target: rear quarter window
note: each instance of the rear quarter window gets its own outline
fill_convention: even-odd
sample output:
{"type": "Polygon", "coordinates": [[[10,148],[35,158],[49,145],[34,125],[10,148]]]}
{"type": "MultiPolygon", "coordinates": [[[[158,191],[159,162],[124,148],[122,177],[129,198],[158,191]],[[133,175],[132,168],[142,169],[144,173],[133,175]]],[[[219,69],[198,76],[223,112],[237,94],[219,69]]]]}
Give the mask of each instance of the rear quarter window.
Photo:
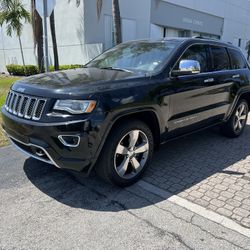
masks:
{"type": "Polygon", "coordinates": [[[232,67],[232,69],[243,69],[247,68],[247,64],[245,59],[241,52],[237,50],[233,49],[228,49],[230,55],[232,67]]]}

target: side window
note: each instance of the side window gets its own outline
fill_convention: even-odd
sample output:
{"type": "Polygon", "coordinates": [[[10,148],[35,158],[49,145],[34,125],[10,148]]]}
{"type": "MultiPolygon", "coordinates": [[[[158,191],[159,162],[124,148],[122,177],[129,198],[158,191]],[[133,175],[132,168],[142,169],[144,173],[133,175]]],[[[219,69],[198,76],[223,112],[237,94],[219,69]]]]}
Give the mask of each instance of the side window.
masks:
{"type": "Polygon", "coordinates": [[[201,74],[202,72],[206,72],[208,71],[207,62],[207,56],[206,47],[203,45],[193,45],[184,53],[180,60],[177,64],[177,66],[176,70],[178,70],[178,66],[180,61],[183,60],[195,60],[199,62],[201,67],[201,74]]]}
{"type": "Polygon", "coordinates": [[[226,50],[224,47],[216,46],[211,46],[212,55],[213,63],[213,71],[217,71],[226,70],[230,69],[230,63],[227,51],[226,50]]]}
{"type": "Polygon", "coordinates": [[[246,60],[244,58],[242,54],[238,51],[234,49],[228,49],[231,59],[232,68],[235,69],[242,69],[247,68],[246,60]]]}

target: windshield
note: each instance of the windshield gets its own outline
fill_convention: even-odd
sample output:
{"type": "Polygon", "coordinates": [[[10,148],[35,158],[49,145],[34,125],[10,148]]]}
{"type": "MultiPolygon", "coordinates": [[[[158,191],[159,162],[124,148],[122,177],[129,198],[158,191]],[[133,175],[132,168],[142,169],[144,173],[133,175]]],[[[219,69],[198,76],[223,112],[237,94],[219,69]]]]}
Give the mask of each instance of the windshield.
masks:
{"type": "Polygon", "coordinates": [[[137,42],[131,42],[119,45],[105,52],[86,65],[87,67],[91,67],[122,70],[136,71],[146,73],[153,73],[162,69],[165,64],[167,59],[172,52],[177,47],[178,43],[175,41],[148,42],[147,41],[137,42]]]}

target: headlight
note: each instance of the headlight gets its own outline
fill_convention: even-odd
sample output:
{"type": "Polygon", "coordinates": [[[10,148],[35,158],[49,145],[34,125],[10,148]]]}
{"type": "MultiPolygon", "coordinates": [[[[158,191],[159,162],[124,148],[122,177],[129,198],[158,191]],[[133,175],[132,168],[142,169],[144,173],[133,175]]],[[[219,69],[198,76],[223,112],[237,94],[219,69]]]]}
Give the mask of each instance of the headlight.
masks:
{"type": "Polygon", "coordinates": [[[54,106],[54,109],[57,110],[66,111],[72,114],[76,114],[91,113],[94,109],[96,105],[96,101],[88,100],[57,100],[54,106]]]}

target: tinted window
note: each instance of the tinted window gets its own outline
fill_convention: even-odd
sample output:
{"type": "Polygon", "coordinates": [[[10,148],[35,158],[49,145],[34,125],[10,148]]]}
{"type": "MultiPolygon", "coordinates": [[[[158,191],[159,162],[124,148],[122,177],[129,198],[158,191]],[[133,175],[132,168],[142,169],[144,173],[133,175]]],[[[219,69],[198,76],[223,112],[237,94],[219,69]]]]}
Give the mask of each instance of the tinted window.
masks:
{"type": "MultiPolygon", "coordinates": [[[[201,72],[206,72],[208,71],[207,62],[207,58],[206,47],[203,45],[193,45],[195,46],[191,46],[183,55],[180,60],[195,60],[199,62],[201,67],[201,72]]],[[[179,65],[179,64],[180,63],[176,64],[179,65]]],[[[178,71],[178,68],[177,69],[178,71]]]]}
{"type": "Polygon", "coordinates": [[[231,59],[232,68],[235,69],[242,69],[247,68],[247,65],[245,60],[242,55],[239,51],[233,49],[229,49],[229,51],[231,59]]]}
{"type": "Polygon", "coordinates": [[[226,50],[224,47],[215,46],[211,46],[213,62],[213,69],[214,71],[218,71],[230,69],[230,63],[227,51],[226,50]]]}

